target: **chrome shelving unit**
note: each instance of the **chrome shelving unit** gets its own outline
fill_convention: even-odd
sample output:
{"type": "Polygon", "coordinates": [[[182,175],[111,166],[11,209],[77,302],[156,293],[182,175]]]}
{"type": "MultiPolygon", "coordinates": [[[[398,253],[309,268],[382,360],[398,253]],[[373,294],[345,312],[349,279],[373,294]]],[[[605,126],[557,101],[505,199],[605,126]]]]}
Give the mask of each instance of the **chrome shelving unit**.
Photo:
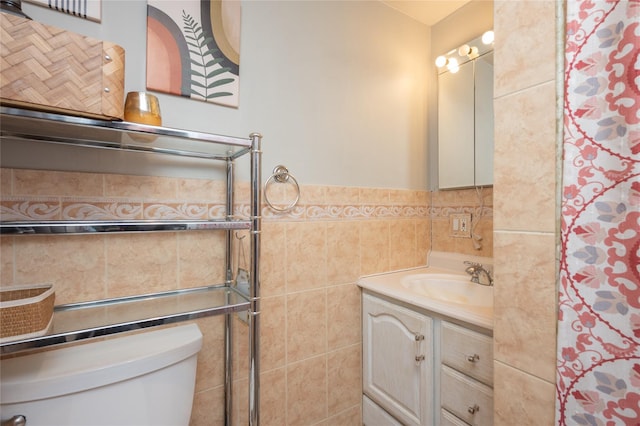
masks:
{"type": "Polygon", "coordinates": [[[261,135],[253,132],[248,139],[125,122],[104,121],[2,106],[0,120],[0,139],[34,141],[97,148],[224,161],[226,165],[227,191],[226,219],[216,220],[182,220],[160,221],[138,220],[116,221],[24,221],[0,222],[0,233],[18,237],[46,234],[66,235],[73,234],[140,232],[169,232],[219,230],[226,232],[226,280],[224,284],[152,294],[55,306],[52,326],[45,336],[1,343],[0,352],[4,354],[102,336],[214,315],[225,314],[225,424],[231,425],[232,401],[232,342],[231,313],[248,310],[249,336],[249,425],[259,425],[259,318],[260,306],[259,287],[261,173],[261,135]],[[248,294],[241,293],[233,286],[232,255],[233,230],[250,230],[250,286],[248,294]],[[245,155],[250,155],[251,179],[250,217],[244,221],[233,217],[234,160],[245,155]]]}

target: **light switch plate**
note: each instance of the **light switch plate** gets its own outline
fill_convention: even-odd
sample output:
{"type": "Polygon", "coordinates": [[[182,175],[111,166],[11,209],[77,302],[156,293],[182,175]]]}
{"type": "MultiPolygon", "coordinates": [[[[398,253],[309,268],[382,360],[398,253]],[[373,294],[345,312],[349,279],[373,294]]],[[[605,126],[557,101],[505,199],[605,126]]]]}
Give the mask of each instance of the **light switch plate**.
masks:
{"type": "Polygon", "coordinates": [[[450,228],[451,236],[455,237],[466,238],[471,238],[471,213],[462,213],[460,214],[450,214],[450,228]]]}

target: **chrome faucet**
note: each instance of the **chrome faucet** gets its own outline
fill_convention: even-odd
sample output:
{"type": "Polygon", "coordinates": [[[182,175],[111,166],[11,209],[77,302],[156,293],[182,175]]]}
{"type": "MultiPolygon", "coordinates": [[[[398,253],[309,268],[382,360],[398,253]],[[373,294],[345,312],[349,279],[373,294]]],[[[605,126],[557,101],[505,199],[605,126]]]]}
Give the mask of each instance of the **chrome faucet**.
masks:
{"type": "Polygon", "coordinates": [[[485,268],[482,264],[468,261],[465,261],[464,264],[469,266],[464,271],[470,275],[471,275],[471,282],[487,286],[493,286],[494,283],[493,278],[489,270],[485,268]],[[486,280],[480,280],[481,275],[485,276],[486,280]]]}

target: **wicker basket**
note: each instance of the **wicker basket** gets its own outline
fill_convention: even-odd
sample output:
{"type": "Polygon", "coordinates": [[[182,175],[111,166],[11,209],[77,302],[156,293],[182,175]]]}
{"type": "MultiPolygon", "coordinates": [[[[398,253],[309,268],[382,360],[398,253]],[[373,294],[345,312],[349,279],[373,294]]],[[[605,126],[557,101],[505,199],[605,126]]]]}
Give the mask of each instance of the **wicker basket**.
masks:
{"type": "Polygon", "coordinates": [[[55,293],[52,285],[44,284],[42,285],[16,286],[9,286],[0,289],[0,342],[40,336],[45,334],[50,326],[52,321],[55,293]]]}
{"type": "Polygon", "coordinates": [[[0,12],[0,26],[2,32],[0,38],[0,103],[5,105],[107,120],[123,118],[124,98],[124,49],[116,44],[83,36],[75,33],[27,19],[0,12]]]}

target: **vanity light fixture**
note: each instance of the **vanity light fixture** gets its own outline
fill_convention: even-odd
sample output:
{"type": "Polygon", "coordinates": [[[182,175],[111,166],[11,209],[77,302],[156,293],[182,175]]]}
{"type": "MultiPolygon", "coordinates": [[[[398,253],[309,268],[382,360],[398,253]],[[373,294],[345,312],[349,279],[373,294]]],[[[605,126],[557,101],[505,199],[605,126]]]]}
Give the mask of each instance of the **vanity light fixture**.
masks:
{"type": "Polygon", "coordinates": [[[435,64],[438,69],[446,68],[450,73],[456,73],[461,65],[468,61],[475,59],[491,50],[494,39],[494,33],[492,30],[488,30],[473,40],[460,46],[456,49],[453,49],[445,54],[438,56],[435,61],[435,64]]]}

